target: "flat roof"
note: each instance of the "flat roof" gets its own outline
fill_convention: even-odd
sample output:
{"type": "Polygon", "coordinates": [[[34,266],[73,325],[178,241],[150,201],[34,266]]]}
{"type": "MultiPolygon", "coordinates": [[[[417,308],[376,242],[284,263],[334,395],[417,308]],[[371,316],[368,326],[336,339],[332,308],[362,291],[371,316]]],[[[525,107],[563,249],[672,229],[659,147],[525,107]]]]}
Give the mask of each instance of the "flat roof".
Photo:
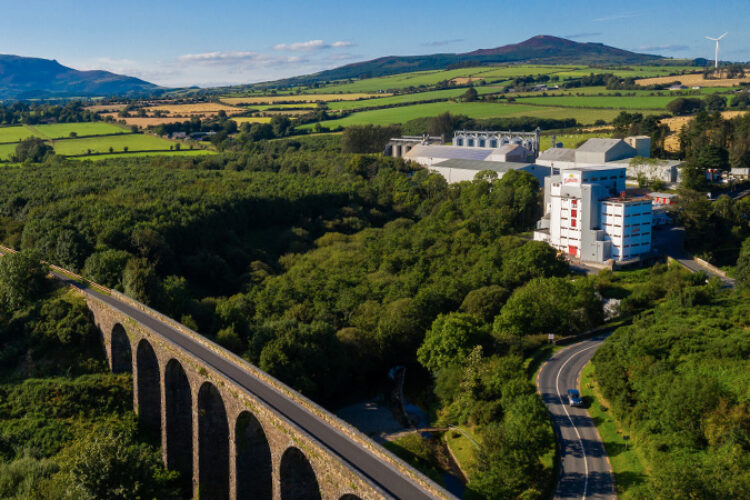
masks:
{"type": "Polygon", "coordinates": [[[641,202],[646,202],[651,203],[652,200],[650,198],[642,196],[636,197],[627,197],[623,198],[619,197],[613,197],[602,200],[604,202],[630,203],[641,202]]]}
{"type": "Polygon", "coordinates": [[[460,159],[449,159],[431,165],[434,167],[452,168],[476,171],[494,171],[500,173],[504,173],[511,170],[517,170],[525,167],[536,166],[532,163],[488,161],[460,159]]]}

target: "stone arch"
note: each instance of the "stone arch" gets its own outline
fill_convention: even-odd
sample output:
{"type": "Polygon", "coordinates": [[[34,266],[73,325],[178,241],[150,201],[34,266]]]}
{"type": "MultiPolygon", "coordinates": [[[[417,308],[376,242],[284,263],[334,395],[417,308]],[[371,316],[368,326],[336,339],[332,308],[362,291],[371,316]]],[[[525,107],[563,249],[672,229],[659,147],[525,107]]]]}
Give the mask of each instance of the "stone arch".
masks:
{"type": "Polygon", "coordinates": [[[126,331],[120,323],[116,323],[112,330],[110,340],[110,350],[111,368],[113,373],[132,373],[133,365],[131,344],[126,331]]]}
{"type": "Polygon", "coordinates": [[[229,498],[229,430],[226,410],[219,390],[212,383],[206,382],[201,386],[198,395],[198,413],[199,493],[198,497],[202,500],[225,500],[229,498]]]}
{"type": "Polygon", "coordinates": [[[298,448],[290,447],[284,453],[281,460],[280,475],[281,486],[280,490],[281,494],[281,500],[320,500],[321,496],[318,484],[314,470],[305,456],[298,448]]]}
{"type": "Polygon", "coordinates": [[[146,339],[142,339],[138,344],[136,357],[137,361],[137,395],[139,422],[144,430],[154,438],[159,435],[161,427],[161,411],[160,372],[157,358],[151,345],[146,339]]]}
{"type": "Polygon", "coordinates": [[[165,401],[166,465],[168,469],[178,471],[180,475],[180,485],[183,496],[192,496],[193,460],[193,446],[192,397],[190,383],[181,364],[175,359],[171,359],[166,366],[164,375],[165,379],[165,401]]]}
{"type": "Polygon", "coordinates": [[[244,411],[237,418],[235,428],[235,444],[236,482],[237,500],[272,500],[272,474],[273,466],[270,446],[260,422],[249,411],[244,411]]]}

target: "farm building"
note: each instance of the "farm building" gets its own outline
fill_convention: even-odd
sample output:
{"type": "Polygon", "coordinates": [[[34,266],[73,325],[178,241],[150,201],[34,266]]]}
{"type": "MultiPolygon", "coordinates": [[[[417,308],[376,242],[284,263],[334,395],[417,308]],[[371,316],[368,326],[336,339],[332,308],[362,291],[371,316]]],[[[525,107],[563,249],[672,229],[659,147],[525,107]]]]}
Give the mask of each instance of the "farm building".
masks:
{"type": "Polygon", "coordinates": [[[429,170],[441,174],[450,184],[455,183],[474,180],[476,176],[479,172],[491,172],[499,178],[509,171],[514,170],[527,172],[535,176],[542,186],[544,182],[544,178],[548,176],[550,171],[549,167],[540,166],[532,163],[508,162],[473,160],[461,159],[451,159],[435,163],[428,167],[429,170]]]}
{"type": "Polygon", "coordinates": [[[730,172],[731,175],[736,178],[743,179],[749,179],[750,177],[750,168],[732,168],[730,172]]]}
{"type": "Polygon", "coordinates": [[[628,260],[650,252],[652,215],[651,200],[644,197],[625,197],[625,167],[592,166],[565,170],[561,173],[545,179],[544,201],[545,215],[537,224],[534,240],[545,241],[555,248],[583,261],[602,262],[612,259],[619,260],[628,260]]]}

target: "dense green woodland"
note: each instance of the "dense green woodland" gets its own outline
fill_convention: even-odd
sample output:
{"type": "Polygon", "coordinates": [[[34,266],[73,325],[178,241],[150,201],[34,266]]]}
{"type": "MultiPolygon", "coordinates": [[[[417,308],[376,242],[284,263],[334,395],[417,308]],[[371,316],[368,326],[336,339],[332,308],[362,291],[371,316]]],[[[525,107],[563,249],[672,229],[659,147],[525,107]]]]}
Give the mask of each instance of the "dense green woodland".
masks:
{"type": "Polygon", "coordinates": [[[539,183],[531,176],[519,173],[449,187],[442,177],[406,167],[400,160],[341,154],[337,143],[327,140],[263,144],[246,153],[227,154],[217,158],[72,164],[52,161],[43,165],[5,168],[0,188],[2,240],[11,246],[38,251],[41,256],[150,303],[229,348],[318,401],[331,406],[372,393],[385,382],[388,369],[398,363],[418,367],[417,357],[439,351],[442,361],[428,371],[441,379],[437,405],[446,408],[443,420],[487,427],[498,445],[489,448],[474,490],[492,496],[493,490],[541,492],[548,484],[539,458],[552,448],[552,434],[546,415],[520,365],[521,356],[541,343],[539,335],[552,325],[575,333],[601,320],[601,305],[586,280],[568,281],[566,267],[548,246],[512,236],[532,226],[539,215],[539,183]],[[523,297],[541,290],[570,295],[569,300],[528,324],[523,297]],[[515,447],[524,442],[526,451],[513,475],[491,477],[489,464],[509,458],[497,453],[496,446],[515,447]],[[531,409],[542,434],[526,434],[518,419],[531,409]],[[457,334],[456,344],[424,340],[441,329],[457,334]],[[460,318],[466,318],[478,334],[465,332],[460,318]],[[580,311],[574,322],[566,318],[572,310],[580,311]]]}
{"type": "Polygon", "coordinates": [[[37,254],[25,253],[0,258],[0,498],[23,500],[135,499],[174,498],[176,476],[162,468],[158,442],[141,435],[132,409],[132,379],[130,375],[113,375],[109,371],[93,320],[82,298],[63,289],[58,289],[46,278],[37,254]]]}
{"type": "MultiPolygon", "coordinates": [[[[471,426],[482,436],[467,495],[481,498],[543,498],[555,478],[541,457],[550,455],[555,441],[544,406],[536,395],[523,361],[545,342],[549,331],[567,336],[600,325],[604,319],[602,297],[622,299],[615,314],[636,315],[684,288],[696,297],[681,299],[699,301],[708,292],[699,288],[704,277],[661,267],[650,270],[644,282],[626,286],[606,273],[596,277],[571,276],[568,267],[547,244],[532,242],[517,235],[531,228],[541,214],[539,183],[527,173],[507,172],[500,180],[485,172],[476,181],[450,185],[439,175],[378,155],[342,154],[340,137],[307,137],[283,142],[240,139],[222,154],[205,158],[118,159],[95,163],[74,163],[54,158],[43,163],[0,168],[0,241],[23,251],[22,257],[32,261],[37,256],[76,271],[106,286],[116,288],[180,320],[330,408],[374,393],[388,386],[386,372],[397,363],[410,367],[410,373],[432,382],[418,397],[433,411],[436,423],[471,426]]],[[[77,336],[59,324],[69,316],[60,304],[47,310],[37,300],[35,310],[45,319],[37,326],[23,327],[4,351],[8,360],[18,360],[35,335],[77,336]]],[[[747,221],[736,210],[745,210],[731,201],[731,210],[715,212],[717,219],[728,222],[733,246],[742,240],[747,221]]],[[[39,292],[18,298],[7,284],[0,292],[12,312],[39,292]]],[[[750,275],[750,246],[739,254],[738,276],[750,275]]],[[[65,383],[83,383],[89,372],[72,365],[65,383]]],[[[151,468],[154,487],[167,487],[168,481],[151,468]]],[[[18,379],[28,366],[18,365],[8,375],[18,379]]],[[[127,442],[140,450],[132,427],[127,442]]],[[[127,392],[129,380],[115,378],[127,392]]],[[[29,317],[16,325],[36,325],[29,317]]]]}
{"type": "Polygon", "coordinates": [[[746,498],[750,489],[750,323],[750,300],[739,292],[720,292],[714,283],[704,286],[674,289],[657,308],[642,315],[630,326],[619,329],[598,351],[593,358],[595,375],[616,416],[643,451],[649,476],[631,498],[665,499],[746,498]]]}

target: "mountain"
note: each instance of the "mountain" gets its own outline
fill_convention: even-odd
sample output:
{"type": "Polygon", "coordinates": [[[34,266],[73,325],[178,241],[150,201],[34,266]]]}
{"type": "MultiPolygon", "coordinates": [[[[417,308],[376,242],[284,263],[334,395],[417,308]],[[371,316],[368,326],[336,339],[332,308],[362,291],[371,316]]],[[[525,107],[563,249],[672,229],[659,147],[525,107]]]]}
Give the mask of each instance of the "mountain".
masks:
{"type": "Polygon", "coordinates": [[[161,87],[142,80],[105,71],[80,71],[64,66],[53,60],[0,54],[0,99],[27,99],[69,97],[149,95],[161,91],[161,87]]]}
{"type": "Polygon", "coordinates": [[[275,86],[304,85],[317,82],[365,77],[376,77],[408,72],[445,69],[449,67],[474,66],[503,63],[570,64],[600,64],[615,65],[638,64],[652,64],[663,59],[659,56],[637,53],[612,47],[599,43],[582,43],[562,38],[546,35],[539,35],[520,43],[456,54],[446,53],[416,56],[390,56],[351,64],[313,74],[263,84],[259,86],[275,86]]]}

